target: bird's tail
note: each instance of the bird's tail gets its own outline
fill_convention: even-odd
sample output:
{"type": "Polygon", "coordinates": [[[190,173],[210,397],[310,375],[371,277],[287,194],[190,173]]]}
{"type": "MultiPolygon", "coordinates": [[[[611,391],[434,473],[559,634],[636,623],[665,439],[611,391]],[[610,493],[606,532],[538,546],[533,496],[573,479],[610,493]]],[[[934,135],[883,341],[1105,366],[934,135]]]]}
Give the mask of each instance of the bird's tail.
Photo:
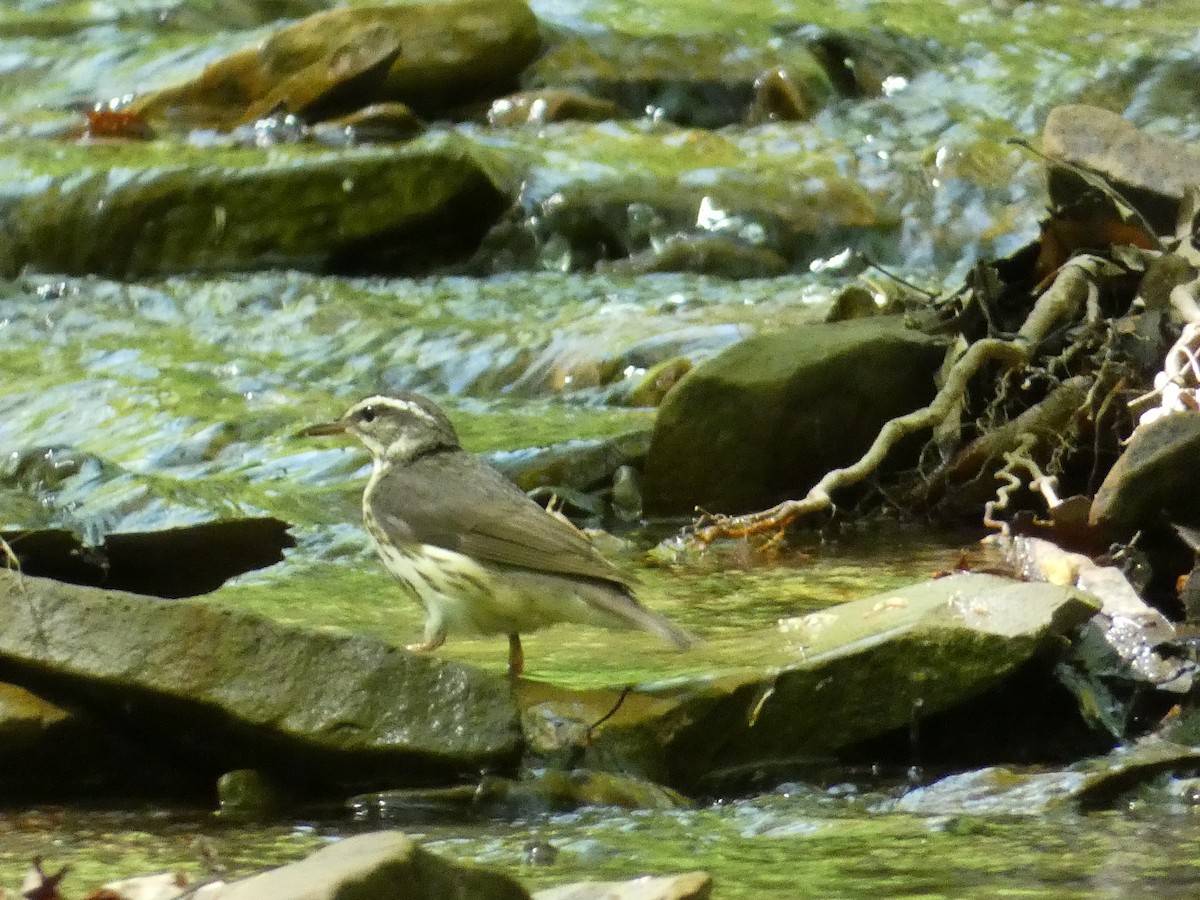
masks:
{"type": "Polygon", "coordinates": [[[636,621],[642,629],[654,634],[681,650],[688,649],[696,645],[699,640],[664,616],[640,606],[637,608],[641,614],[636,621]]]}
{"type": "Polygon", "coordinates": [[[599,592],[602,596],[595,597],[594,602],[607,613],[616,617],[628,625],[653,634],[680,649],[687,649],[696,645],[699,640],[664,616],[645,607],[624,587],[618,588],[614,585],[605,584],[599,592]]]}

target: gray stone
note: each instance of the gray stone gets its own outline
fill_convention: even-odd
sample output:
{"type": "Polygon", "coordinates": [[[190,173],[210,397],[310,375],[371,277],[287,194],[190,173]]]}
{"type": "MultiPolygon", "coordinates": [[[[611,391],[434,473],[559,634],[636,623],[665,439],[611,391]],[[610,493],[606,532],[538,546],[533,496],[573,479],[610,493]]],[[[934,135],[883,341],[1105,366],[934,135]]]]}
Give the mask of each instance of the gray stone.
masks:
{"type": "Polygon", "coordinates": [[[1182,411],[1167,415],[1135,430],[1128,446],[1110,470],[1094,499],[1089,516],[1090,523],[1115,537],[1127,537],[1142,527],[1162,523],[1164,516],[1194,525],[1200,517],[1200,446],[1200,412],[1182,411]]]}
{"type": "Polygon", "coordinates": [[[417,900],[529,900],[529,894],[507,875],[447,861],[421,848],[404,834],[394,831],[380,831],[346,838],[320,850],[301,861],[229,884],[219,896],[221,900],[379,900],[391,897],[417,900]]]}
{"type": "Polygon", "coordinates": [[[522,720],[531,752],[545,759],[582,759],[588,767],[635,772],[692,793],[715,779],[834,755],[841,749],[910,724],[916,708],[925,717],[969,701],[1016,671],[1052,638],[1083,624],[1100,606],[1093,597],[1074,588],[1016,581],[991,575],[969,574],[933,580],[781,622],[778,630],[744,635],[742,651],[723,641],[722,656],[756,661],[735,672],[642,685],[622,699],[617,691],[572,692],[536,683],[521,686],[522,720]]]}
{"type": "MultiPolygon", "coordinates": [[[[1170,136],[1145,134],[1135,125],[1112,111],[1084,105],[1064,105],[1051,110],[1043,130],[1042,151],[1053,160],[1059,160],[1100,174],[1114,185],[1158,226],[1173,231],[1175,211],[1187,185],[1200,183],[1200,156],[1186,143],[1170,136]]],[[[1052,199],[1061,204],[1078,200],[1082,187],[1078,177],[1061,170],[1052,170],[1049,179],[1052,199]]]]}
{"type": "Polygon", "coordinates": [[[789,497],[802,496],[830,469],[850,464],[862,455],[887,420],[923,406],[935,393],[934,375],[944,359],[944,341],[905,327],[900,317],[886,316],[845,322],[809,325],[747,339],[691,371],[667,395],[659,412],[645,470],[645,508],[652,513],[691,513],[696,506],[710,512],[736,513],[764,508],[789,497]]]}
{"type": "Polygon", "coordinates": [[[518,754],[520,737],[510,683],[504,678],[431,655],[413,654],[367,636],[289,626],[224,605],[212,598],[171,601],[0,573],[0,660],[26,683],[47,682],[100,713],[145,726],[142,730],[189,752],[202,769],[287,766],[308,769],[325,780],[353,775],[358,780],[389,773],[445,779],[466,769],[502,766],[518,754]]]}
{"type": "Polygon", "coordinates": [[[704,872],[690,872],[671,876],[647,876],[623,882],[585,882],[546,889],[534,893],[533,900],[707,900],[712,894],[712,877],[704,872]]]}
{"type": "Polygon", "coordinates": [[[1108,806],[1123,793],[1175,771],[1193,771],[1200,761],[1200,749],[1160,740],[1150,741],[1119,748],[1104,756],[1081,761],[1063,770],[1047,771],[1022,771],[1004,767],[992,767],[946,777],[930,785],[912,790],[898,801],[897,809],[919,815],[1039,815],[1057,807],[1078,803],[1092,808],[1108,806]]]}

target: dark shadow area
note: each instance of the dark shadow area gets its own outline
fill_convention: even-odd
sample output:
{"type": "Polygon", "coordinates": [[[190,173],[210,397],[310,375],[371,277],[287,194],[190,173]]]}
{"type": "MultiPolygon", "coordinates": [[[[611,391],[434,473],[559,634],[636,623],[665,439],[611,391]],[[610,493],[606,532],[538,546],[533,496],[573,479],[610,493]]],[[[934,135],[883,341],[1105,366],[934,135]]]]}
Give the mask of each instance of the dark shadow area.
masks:
{"type": "Polygon", "coordinates": [[[86,547],[77,534],[67,530],[9,531],[0,534],[13,550],[24,574],[80,585],[105,588],[173,599],[209,593],[236,575],[266,567],[283,560],[283,551],[295,545],[286,522],[268,517],[213,522],[158,531],[110,534],[100,546],[86,547]]]}
{"type": "MultiPolygon", "coordinates": [[[[725,797],[760,792],[792,780],[824,785],[846,782],[885,787],[912,783],[914,776],[926,783],[948,774],[997,765],[1064,765],[1109,752],[1118,742],[1110,735],[1089,725],[1081,716],[1078,701],[1055,676],[1055,660],[1045,656],[1031,660],[999,684],[964,703],[935,715],[925,716],[915,709],[912,723],[840,751],[835,757],[781,759],[771,763],[708,772],[688,793],[708,797],[725,797]]],[[[1154,722],[1156,709],[1139,709],[1138,722],[1154,722]]],[[[1146,691],[1144,703],[1157,704],[1164,699],[1146,691]]]]}

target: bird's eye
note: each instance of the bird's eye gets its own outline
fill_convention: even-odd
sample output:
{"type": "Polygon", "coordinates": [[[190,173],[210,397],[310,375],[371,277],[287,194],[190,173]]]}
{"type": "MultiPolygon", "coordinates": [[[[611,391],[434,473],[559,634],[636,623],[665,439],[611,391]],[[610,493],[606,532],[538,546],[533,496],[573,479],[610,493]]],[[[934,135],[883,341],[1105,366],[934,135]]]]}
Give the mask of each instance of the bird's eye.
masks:
{"type": "Polygon", "coordinates": [[[372,423],[377,416],[377,412],[374,406],[367,406],[361,410],[359,417],[362,422],[367,423],[372,423]]]}

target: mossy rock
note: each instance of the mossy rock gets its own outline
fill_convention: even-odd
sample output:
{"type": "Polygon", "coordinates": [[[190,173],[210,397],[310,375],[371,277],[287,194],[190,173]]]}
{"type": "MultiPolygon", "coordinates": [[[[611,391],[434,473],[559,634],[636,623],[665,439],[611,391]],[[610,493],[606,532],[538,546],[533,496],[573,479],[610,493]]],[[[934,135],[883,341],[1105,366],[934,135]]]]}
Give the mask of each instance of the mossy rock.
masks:
{"type": "Polygon", "coordinates": [[[784,499],[805,494],[828,470],[854,462],[869,447],[882,425],[927,403],[935,393],[934,375],[944,358],[944,341],[905,327],[900,317],[886,316],[847,322],[807,325],[742,341],[688,373],[666,397],[660,409],[645,469],[645,499],[647,512],[663,514],[691,513],[697,506],[710,512],[737,513],[768,507],[784,499]]]}

